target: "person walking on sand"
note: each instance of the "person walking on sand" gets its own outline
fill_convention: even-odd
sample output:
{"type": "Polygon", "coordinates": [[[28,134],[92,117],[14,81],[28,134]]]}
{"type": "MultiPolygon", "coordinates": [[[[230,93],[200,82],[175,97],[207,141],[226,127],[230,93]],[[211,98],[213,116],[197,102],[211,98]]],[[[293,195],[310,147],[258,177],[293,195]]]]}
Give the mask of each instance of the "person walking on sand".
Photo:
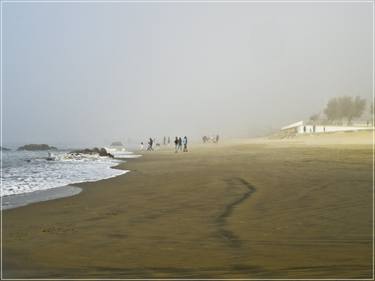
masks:
{"type": "Polygon", "coordinates": [[[179,150],[182,150],[182,139],[183,138],[179,137],[178,142],[178,146],[179,150]]]}
{"type": "Polygon", "coordinates": [[[144,149],[144,144],[145,143],[141,142],[140,147],[140,151],[143,151],[144,149]]]}
{"type": "Polygon", "coordinates": [[[183,152],[188,152],[187,145],[187,139],[186,135],[183,139],[183,146],[184,144],[183,152]]]}
{"type": "Polygon", "coordinates": [[[175,138],[174,144],[175,142],[175,153],[179,152],[178,151],[178,149],[179,141],[177,135],[175,138]]]}
{"type": "Polygon", "coordinates": [[[149,151],[153,151],[153,142],[152,138],[150,138],[148,143],[148,147],[147,150],[149,151]]]}

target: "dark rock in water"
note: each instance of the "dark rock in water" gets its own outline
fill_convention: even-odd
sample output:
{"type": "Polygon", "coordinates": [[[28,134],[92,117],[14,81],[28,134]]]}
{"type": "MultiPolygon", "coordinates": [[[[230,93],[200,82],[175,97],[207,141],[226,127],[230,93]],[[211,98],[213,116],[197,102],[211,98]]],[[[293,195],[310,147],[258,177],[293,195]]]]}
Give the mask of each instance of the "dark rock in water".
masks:
{"type": "Polygon", "coordinates": [[[53,150],[57,150],[57,148],[52,146],[50,146],[46,144],[28,144],[23,146],[22,146],[17,149],[19,150],[36,151],[53,150]]]}
{"type": "Polygon", "coordinates": [[[114,156],[112,154],[107,152],[105,148],[98,148],[96,147],[92,149],[85,148],[87,149],[77,150],[75,150],[69,153],[78,154],[86,154],[90,155],[97,154],[100,156],[104,156],[114,158],[114,156]]]}
{"type": "Polygon", "coordinates": [[[112,155],[105,150],[107,149],[102,148],[99,150],[99,155],[102,156],[109,156],[112,155]]]}
{"type": "Polygon", "coordinates": [[[0,146],[0,149],[4,151],[10,151],[11,149],[3,147],[0,146]]]}
{"type": "Polygon", "coordinates": [[[111,146],[123,146],[122,142],[118,141],[114,142],[112,142],[111,146]]]}

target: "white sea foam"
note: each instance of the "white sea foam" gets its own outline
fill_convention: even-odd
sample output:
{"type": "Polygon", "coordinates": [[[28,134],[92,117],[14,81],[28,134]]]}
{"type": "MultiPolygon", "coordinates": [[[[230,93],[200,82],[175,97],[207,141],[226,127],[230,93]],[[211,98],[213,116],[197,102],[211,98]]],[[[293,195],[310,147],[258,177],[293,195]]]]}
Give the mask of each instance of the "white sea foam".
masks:
{"type": "Polygon", "coordinates": [[[141,155],[132,154],[134,153],[129,151],[128,151],[124,148],[122,148],[106,147],[107,152],[108,152],[115,156],[114,157],[123,159],[130,158],[137,158],[141,156],[141,155]]]}
{"type": "Polygon", "coordinates": [[[66,152],[60,152],[54,153],[54,161],[46,161],[47,152],[36,152],[12,151],[10,152],[3,152],[2,189],[2,196],[25,193],[53,188],[81,182],[95,181],[103,179],[109,178],[123,174],[129,171],[110,168],[124,161],[106,157],[92,156],[84,156],[70,157],[66,152]]]}

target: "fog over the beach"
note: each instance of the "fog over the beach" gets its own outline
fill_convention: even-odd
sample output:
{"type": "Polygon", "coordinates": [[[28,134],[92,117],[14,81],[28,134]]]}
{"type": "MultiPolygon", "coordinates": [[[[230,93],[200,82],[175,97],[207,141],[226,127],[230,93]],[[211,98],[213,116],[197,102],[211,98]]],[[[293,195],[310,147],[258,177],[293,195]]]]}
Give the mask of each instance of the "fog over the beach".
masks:
{"type": "Polygon", "coordinates": [[[3,107],[3,144],[40,142],[53,144],[76,143],[106,143],[115,140],[137,139],[149,136],[184,135],[197,138],[202,135],[219,133],[227,137],[242,137],[262,135],[283,125],[306,118],[322,110],[330,97],[342,95],[359,95],[369,100],[372,96],[372,3],[182,3],[8,3],[3,3],[3,107]]]}

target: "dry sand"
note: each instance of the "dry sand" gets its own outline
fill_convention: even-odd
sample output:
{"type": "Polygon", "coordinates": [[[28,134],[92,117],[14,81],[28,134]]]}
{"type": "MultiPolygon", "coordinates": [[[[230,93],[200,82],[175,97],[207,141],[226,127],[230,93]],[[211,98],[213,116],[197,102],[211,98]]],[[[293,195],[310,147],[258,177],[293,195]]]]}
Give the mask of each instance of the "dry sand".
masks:
{"type": "Polygon", "coordinates": [[[241,141],[220,145],[209,144],[192,147],[190,152],[174,154],[170,148],[153,153],[145,153],[144,157],[121,164],[120,169],[131,169],[130,173],[112,179],[77,185],[84,189],[78,196],[39,203],[3,212],[3,278],[271,278],[372,278],[372,221],[373,180],[371,133],[363,134],[361,144],[343,143],[339,145],[322,141],[313,145],[307,141],[241,141]]]}

